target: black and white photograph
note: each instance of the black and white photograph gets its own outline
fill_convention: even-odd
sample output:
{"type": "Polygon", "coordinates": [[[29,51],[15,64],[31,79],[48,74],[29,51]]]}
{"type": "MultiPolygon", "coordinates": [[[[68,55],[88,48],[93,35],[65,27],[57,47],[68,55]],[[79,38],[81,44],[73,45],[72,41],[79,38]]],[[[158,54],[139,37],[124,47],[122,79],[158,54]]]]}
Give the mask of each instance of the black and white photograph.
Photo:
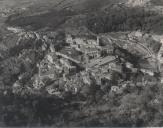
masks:
{"type": "Polygon", "coordinates": [[[53,128],[76,127],[84,128],[95,127],[163,127],[163,0],[0,0],[0,127],[13,127],[17,128],[22,127],[32,128],[49,127],[53,128]]]}

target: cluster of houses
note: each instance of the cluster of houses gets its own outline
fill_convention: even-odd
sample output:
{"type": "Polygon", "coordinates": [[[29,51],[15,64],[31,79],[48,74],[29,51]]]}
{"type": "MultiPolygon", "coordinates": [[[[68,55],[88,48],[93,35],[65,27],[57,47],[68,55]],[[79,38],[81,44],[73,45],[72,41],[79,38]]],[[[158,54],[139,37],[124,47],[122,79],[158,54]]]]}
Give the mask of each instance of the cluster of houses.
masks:
{"type": "Polygon", "coordinates": [[[9,8],[5,9],[7,8],[0,8],[0,16],[4,17],[8,17],[9,15],[14,14],[15,11],[13,9],[9,8]]]}
{"type": "Polygon", "coordinates": [[[48,53],[41,62],[37,65],[38,69],[38,73],[34,81],[35,81],[33,86],[39,89],[37,86],[39,85],[39,81],[41,82],[41,86],[40,87],[42,86],[42,81],[45,79],[57,80],[58,79],[61,77],[64,79],[62,80],[66,79],[66,76],[68,76],[76,74],[77,70],[78,70],[78,66],[80,63],[81,62],[77,60],[68,55],[61,52],[57,52],[53,50],[52,50],[53,52],[48,53]]]}
{"type": "Polygon", "coordinates": [[[99,42],[99,37],[97,36],[80,36],[76,37],[72,35],[68,34],[66,36],[66,43],[68,43],[71,47],[76,49],[77,51],[81,51],[84,55],[88,57],[89,59],[96,58],[100,57],[101,53],[101,48],[99,42]]]}
{"type": "MultiPolygon", "coordinates": [[[[108,49],[110,48],[102,47],[99,40],[100,40],[98,36],[81,36],[75,37],[72,35],[67,34],[66,37],[66,43],[69,44],[59,51],[55,51],[55,50],[54,46],[50,46],[50,51],[45,57],[38,65],[38,68],[39,72],[34,81],[33,86],[37,88],[41,88],[41,87],[45,86],[43,79],[47,79],[46,78],[54,80],[62,79],[65,83],[64,85],[67,90],[71,90],[72,89],[74,94],[78,92],[78,87],[76,87],[84,84],[85,85],[90,85],[91,83],[90,74],[89,76],[89,71],[91,71],[92,75],[95,79],[95,82],[101,86],[104,81],[111,82],[113,77],[112,74],[114,72],[121,75],[121,77],[126,78],[125,74],[130,74],[128,73],[135,74],[139,72],[139,71],[152,77],[154,77],[156,71],[157,73],[156,67],[156,63],[150,59],[145,62],[140,63],[140,68],[136,68],[130,61],[124,60],[123,62],[123,57],[116,57],[115,55],[111,55],[101,56],[102,51],[105,49],[109,51],[111,49],[113,52],[113,48],[108,49]],[[77,70],[79,65],[83,65],[83,66],[85,70],[81,71],[77,70]],[[79,77],[76,76],[76,74],[79,74],[79,77]],[[74,76],[72,80],[71,76],[74,76]],[[79,81],[83,81],[80,84],[79,81]],[[70,77],[71,78],[69,80],[68,77],[70,77]],[[123,69],[127,69],[126,71],[123,69]]],[[[140,52],[141,50],[138,46],[142,48],[142,53],[144,53],[144,55],[150,53],[146,51],[147,50],[138,45],[134,45],[136,50],[137,48],[140,52]]],[[[59,95],[59,92],[54,89],[49,89],[48,87],[48,92],[52,94],[53,93],[58,93],[55,95],[59,95]]],[[[112,93],[120,90],[120,87],[113,86],[111,89],[112,93]]],[[[128,49],[130,45],[127,45],[123,47],[127,49],[128,49]]],[[[158,56],[158,57],[162,57],[161,50],[158,56]]],[[[117,80],[118,82],[118,77],[117,80]]]]}

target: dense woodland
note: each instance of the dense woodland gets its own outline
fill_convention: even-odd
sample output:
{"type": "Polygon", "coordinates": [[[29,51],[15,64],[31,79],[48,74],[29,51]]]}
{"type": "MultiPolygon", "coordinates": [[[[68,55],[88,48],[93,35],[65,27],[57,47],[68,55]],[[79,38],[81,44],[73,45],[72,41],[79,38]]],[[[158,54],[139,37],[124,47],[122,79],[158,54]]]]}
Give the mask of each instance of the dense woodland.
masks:
{"type": "Polygon", "coordinates": [[[62,100],[54,97],[45,97],[33,95],[25,95],[25,94],[20,97],[20,95],[14,95],[10,92],[4,95],[1,95],[1,107],[0,111],[1,117],[1,121],[5,123],[9,126],[25,126],[23,125],[32,126],[30,125],[38,126],[42,125],[65,126],[69,126],[67,125],[74,126],[150,126],[162,126],[162,119],[163,115],[162,111],[163,105],[162,92],[163,94],[162,85],[157,84],[152,86],[140,87],[130,87],[126,90],[124,90],[123,94],[119,95],[112,94],[98,88],[98,89],[93,95],[92,90],[96,88],[92,85],[93,89],[89,88],[87,91],[88,94],[85,94],[85,97],[76,96],[71,94],[67,95],[67,99],[62,100]],[[92,98],[95,94],[96,98],[92,98]],[[83,101],[87,103],[83,105],[83,101]],[[76,97],[75,99],[71,97],[76,97]],[[72,105],[72,100],[74,102],[72,105]]]}
{"type": "Polygon", "coordinates": [[[96,33],[105,33],[109,32],[126,31],[130,31],[139,30],[147,32],[152,32],[160,34],[163,30],[162,31],[163,22],[162,24],[163,17],[152,11],[148,11],[144,8],[139,7],[129,8],[123,7],[123,5],[121,5],[115,8],[107,9],[104,11],[92,14],[93,15],[88,15],[87,25],[89,29],[96,33]]]}

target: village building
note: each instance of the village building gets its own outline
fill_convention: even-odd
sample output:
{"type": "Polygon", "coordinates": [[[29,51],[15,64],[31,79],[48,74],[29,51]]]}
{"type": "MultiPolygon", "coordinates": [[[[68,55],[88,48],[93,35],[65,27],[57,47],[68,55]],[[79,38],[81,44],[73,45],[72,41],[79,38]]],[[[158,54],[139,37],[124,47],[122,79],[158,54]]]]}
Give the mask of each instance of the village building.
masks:
{"type": "Polygon", "coordinates": [[[71,47],[76,49],[76,51],[78,51],[82,53],[83,53],[84,56],[81,57],[86,61],[86,63],[91,59],[95,58],[99,58],[101,55],[101,47],[99,45],[99,37],[91,36],[84,36],[72,37],[71,35],[67,35],[66,42],[71,45],[71,47]]]}
{"type": "Polygon", "coordinates": [[[57,89],[59,88],[56,88],[52,85],[46,87],[46,92],[47,90],[48,94],[57,96],[58,97],[63,98],[62,95],[62,93],[57,89]]]}
{"type": "Polygon", "coordinates": [[[119,65],[114,63],[110,63],[109,65],[109,69],[113,71],[115,71],[119,73],[122,73],[122,65],[119,65]]]}
{"type": "Polygon", "coordinates": [[[94,48],[98,49],[100,48],[99,45],[99,37],[91,36],[85,36],[73,37],[70,35],[66,35],[66,42],[71,45],[71,47],[75,48],[76,50],[81,51],[91,52],[91,49],[94,48]]]}
{"type": "Polygon", "coordinates": [[[121,94],[122,93],[122,89],[121,89],[117,86],[112,86],[110,91],[113,93],[117,94],[121,94]]]}
{"type": "Polygon", "coordinates": [[[114,48],[110,46],[104,46],[106,47],[102,47],[101,52],[101,56],[109,55],[113,54],[113,52],[114,48]]]}
{"type": "Polygon", "coordinates": [[[91,82],[89,74],[86,72],[80,72],[80,74],[84,83],[84,84],[89,85],[91,84],[91,82]]]}
{"type": "Polygon", "coordinates": [[[92,49],[94,48],[90,49],[92,48],[88,48],[84,49],[85,53],[84,54],[86,58],[87,56],[90,61],[90,59],[99,58],[101,55],[101,51],[97,49],[92,49]]]}
{"type": "Polygon", "coordinates": [[[147,74],[151,76],[154,76],[154,72],[150,70],[146,69],[141,69],[140,71],[144,73],[145,74],[147,74]]]}
{"type": "Polygon", "coordinates": [[[69,44],[73,44],[73,39],[71,35],[70,34],[66,34],[66,42],[69,44]]]}
{"type": "Polygon", "coordinates": [[[11,31],[15,33],[22,33],[24,30],[20,28],[14,27],[7,27],[7,30],[11,31]]]}
{"type": "Polygon", "coordinates": [[[34,79],[33,83],[33,87],[38,90],[45,86],[45,85],[41,79],[40,79],[39,75],[35,75],[33,79],[34,79]]]}
{"type": "Polygon", "coordinates": [[[74,74],[75,73],[77,69],[76,70],[76,66],[74,66],[67,60],[62,58],[61,57],[60,62],[63,68],[64,73],[67,74],[74,74]]]}
{"type": "Polygon", "coordinates": [[[20,81],[16,81],[13,85],[14,88],[20,87],[22,85],[18,82],[20,81]]]}

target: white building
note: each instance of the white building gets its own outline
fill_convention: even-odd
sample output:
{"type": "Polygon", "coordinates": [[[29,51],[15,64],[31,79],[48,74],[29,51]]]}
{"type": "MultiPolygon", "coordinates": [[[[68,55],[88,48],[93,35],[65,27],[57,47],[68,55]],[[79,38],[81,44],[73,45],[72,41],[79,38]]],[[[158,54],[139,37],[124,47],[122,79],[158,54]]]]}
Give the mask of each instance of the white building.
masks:
{"type": "Polygon", "coordinates": [[[154,72],[151,71],[146,69],[141,69],[142,72],[151,76],[154,76],[154,72]]]}
{"type": "Polygon", "coordinates": [[[22,33],[23,31],[23,29],[11,27],[7,27],[7,30],[11,31],[15,33],[22,33]]]}
{"type": "Polygon", "coordinates": [[[72,44],[73,42],[72,36],[69,34],[67,34],[66,37],[66,41],[68,44],[72,44]]]}

